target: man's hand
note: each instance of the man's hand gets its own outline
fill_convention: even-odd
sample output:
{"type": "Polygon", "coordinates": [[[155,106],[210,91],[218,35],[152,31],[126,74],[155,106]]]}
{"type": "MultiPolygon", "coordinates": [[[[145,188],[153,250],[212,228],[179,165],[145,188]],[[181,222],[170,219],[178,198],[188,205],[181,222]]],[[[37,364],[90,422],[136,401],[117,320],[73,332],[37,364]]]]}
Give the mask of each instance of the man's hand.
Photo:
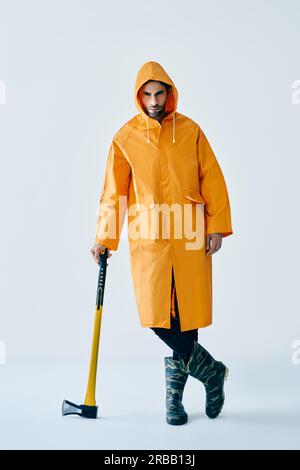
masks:
{"type": "MultiPolygon", "coordinates": [[[[90,252],[92,255],[97,264],[101,263],[100,262],[100,252],[107,248],[106,246],[99,244],[95,244],[90,251],[90,252]]],[[[107,258],[111,257],[113,255],[110,253],[110,249],[108,249],[108,254],[107,258]]],[[[108,263],[107,264],[108,266],[108,263]]]]}
{"type": "Polygon", "coordinates": [[[209,255],[211,255],[218,251],[221,247],[222,243],[222,235],[219,233],[214,233],[206,236],[206,256],[209,255]],[[210,245],[211,242],[211,247],[210,245]]]}

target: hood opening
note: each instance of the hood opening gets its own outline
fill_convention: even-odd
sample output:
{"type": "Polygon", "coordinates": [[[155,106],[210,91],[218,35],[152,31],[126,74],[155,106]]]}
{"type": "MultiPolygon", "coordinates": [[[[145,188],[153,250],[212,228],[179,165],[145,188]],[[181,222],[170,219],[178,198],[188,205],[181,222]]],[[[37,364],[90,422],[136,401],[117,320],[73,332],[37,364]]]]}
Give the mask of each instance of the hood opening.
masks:
{"type": "Polygon", "coordinates": [[[150,138],[149,127],[153,127],[155,125],[148,126],[154,118],[149,117],[147,113],[144,110],[138,96],[138,91],[147,81],[152,80],[160,81],[166,83],[171,86],[168,95],[165,105],[165,110],[167,113],[165,119],[169,119],[172,117],[173,121],[173,125],[172,142],[175,143],[175,114],[177,109],[178,97],[178,92],[173,81],[163,68],[158,62],[150,61],[143,64],[139,70],[136,77],[134,89],[134,98],[136,107],[140,114],[142,118],[146,121],[147,125],[147,143],[150,143],[150,138]]]}

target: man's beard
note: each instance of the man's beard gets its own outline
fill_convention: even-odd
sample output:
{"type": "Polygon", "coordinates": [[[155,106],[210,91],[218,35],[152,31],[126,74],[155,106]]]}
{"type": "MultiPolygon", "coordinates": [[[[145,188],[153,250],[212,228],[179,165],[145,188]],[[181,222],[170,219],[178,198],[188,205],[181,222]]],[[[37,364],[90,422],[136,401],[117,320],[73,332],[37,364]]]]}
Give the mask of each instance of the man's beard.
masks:
{"type": "Polygon", "coordinates": [[[151,116],[157,116],[161,115],[164,110],[164,108],[162,107],[154,110],[148,110],[148,114],[151,116]]]}

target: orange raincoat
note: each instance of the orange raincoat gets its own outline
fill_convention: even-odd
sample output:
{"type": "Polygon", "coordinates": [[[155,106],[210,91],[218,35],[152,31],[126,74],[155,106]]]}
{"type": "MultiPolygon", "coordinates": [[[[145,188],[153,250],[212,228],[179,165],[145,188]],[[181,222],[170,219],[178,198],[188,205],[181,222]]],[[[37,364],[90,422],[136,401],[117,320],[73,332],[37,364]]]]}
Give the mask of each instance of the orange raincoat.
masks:
{"type": "Polygon", "coordinates": [[[224,237],[232,234],[230,204],[226,185],[221,169],[206,137],[199,125],[191,119],[177,111],[178,91],[170,77],[158,62],[145,62],[137,73],[134,90],[134,98],[138,113],[121,127],[113,137],[108,154],[105,176],[99,201],[95,242],[114,250],[118,249],[125,214],[128,208],[128,232],[131,272],[141,327],[155,327],[170,328],[172,267],[173,268],[181,327],[181,331],[204,327],[212,324],[212,255],[206,256],[205,235],[218,232],[224,237]],[[143,108],[138,96],[138,90],[147,80],[157,80],[172,85],[164,108],[168,112],[161,124],[156,119],[149,117],[143,108]],[[172,210],[175,205],[181,214],[175,219],[181,221],[183,227],[179,236],[174,233],[175,216],[172,210]],[[148,227],[141,237],[132,236],[142,225],[148,227]],[[185,233],[184,220],[188,221],[189,230],[185,233]],[[170,232],[161,232],[167,223],[170,232]],[[113,223],[115,228],[114,232],[107,230],[113,223]],[[162,212],[162,207],[171,209],[162,212]]]}

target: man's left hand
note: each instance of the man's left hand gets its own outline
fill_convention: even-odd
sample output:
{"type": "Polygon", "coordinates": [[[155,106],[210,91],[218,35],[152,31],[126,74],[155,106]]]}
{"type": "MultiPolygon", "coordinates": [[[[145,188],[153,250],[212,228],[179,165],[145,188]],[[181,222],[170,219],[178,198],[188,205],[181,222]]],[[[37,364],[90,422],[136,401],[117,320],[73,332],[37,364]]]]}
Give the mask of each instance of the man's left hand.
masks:
{"type": "Polygon", "coordinates": [[[206,236],[206,256],[209,255],[211,255],[218,251],[221,247],[222,243],[222,235],[219,233],[214,233],[206,236]]]}

